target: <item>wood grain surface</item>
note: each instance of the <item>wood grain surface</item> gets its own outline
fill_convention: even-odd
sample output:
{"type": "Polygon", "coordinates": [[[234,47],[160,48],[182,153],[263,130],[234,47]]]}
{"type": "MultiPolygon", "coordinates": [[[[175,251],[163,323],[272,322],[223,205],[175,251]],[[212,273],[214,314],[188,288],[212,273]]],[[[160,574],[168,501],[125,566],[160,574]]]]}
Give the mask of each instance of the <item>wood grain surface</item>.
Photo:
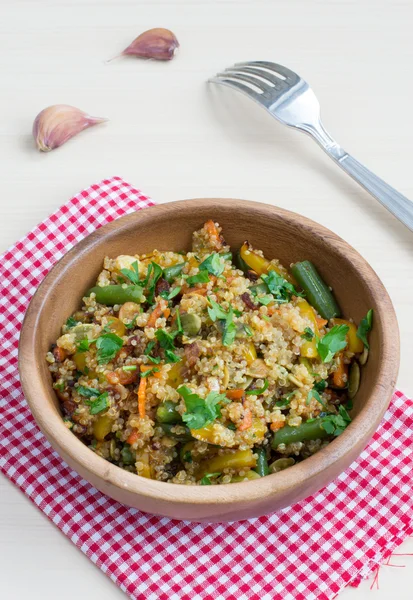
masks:
{"type": "MultiPolygon", "coordinates": [[[[212,74],[237,61],[264,58],[285,64],[307,78],[321,101],[323,122],[344,148],[405,195],[412,198],[411,157],[413,85],[409,77],[413,54],[411,28],[413,5],[409,0],[265,0],[0,0],[0,40],[2,68],[2,93],[0,97],[0,152],[2,172],[0,251],[8,246],[84,186],[110,175],[121,175],[162,203],[186,197],[224,196],[254,199],[297,211],[329,227],[356,248],[374,268],[390,293],[401,327],[401,368],[397,385],[412,396],[411,360],[413,325],[411,317],[413,236],[329,160],[311,140],[278,124],[248,100],[228,90],[211,90],[204,82],[212,74]],[[47,105],[65,102],[110,119],[109,123],[82,133],[64,147],[46,156],[34,152],[31,129],[34,116],[47,105]],[[175,61],[165,64],[127,59],[106,65],[103,61],[117,53],[144,29],[160,26],[172,28],[182,45],[175,61]]],[[[122,598],[123,594],[61,535],[29,501],[5,479],[0,479],[0,574],[5,597],[15,600],[26,597],[65,600],[74,597],[70,586],[62,586],[62,578],[78,578],[82,583],[78,598],[122,598]]],[[[413,558],[392,559],[407,568],[384,567],[380,574],[380,590],[373,595],[378,600],[410,600],[413,581],[413,558]]],[[[372,598],[367,582],[358,590],[345,590],[340,597],[357,600],[372,598]]],[[[413,553],[413,544],[407,541],[402,547],[413,553]]]]}

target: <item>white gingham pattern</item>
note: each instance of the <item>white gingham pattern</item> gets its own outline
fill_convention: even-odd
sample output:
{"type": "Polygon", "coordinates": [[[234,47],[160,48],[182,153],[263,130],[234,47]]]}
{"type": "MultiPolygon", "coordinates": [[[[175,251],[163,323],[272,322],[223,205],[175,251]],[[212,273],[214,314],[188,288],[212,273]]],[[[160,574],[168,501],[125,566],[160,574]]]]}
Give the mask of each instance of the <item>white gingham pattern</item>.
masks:
{"type": "Polygon", "coordinates": [[[1,437],[1,469],[77,546],[133,599],[157,600],[234,599],[330,600],[347,584],[356,585],[379,565],[405,537],[413,533],[413,499],[411,480],[413,469],[412,435],[413,425],[413,403],[400,392],[394,394],[393,401],[372,441],[357,461],[335,481],[312,497],[271,516],[230,524],[194,524],[146,515],[118,503],[100,493],[69,468],[52,449],[37,427],[22,395],[17,372],[17,349],[20,326],[30,298],[49,269],[74,244],[99,226],[122,215],[153,204],[150,200],[118,177],[113,177],[80,193],[6,252],[0,259],[1,291],[0,414],[3,433],[1,437]]]}

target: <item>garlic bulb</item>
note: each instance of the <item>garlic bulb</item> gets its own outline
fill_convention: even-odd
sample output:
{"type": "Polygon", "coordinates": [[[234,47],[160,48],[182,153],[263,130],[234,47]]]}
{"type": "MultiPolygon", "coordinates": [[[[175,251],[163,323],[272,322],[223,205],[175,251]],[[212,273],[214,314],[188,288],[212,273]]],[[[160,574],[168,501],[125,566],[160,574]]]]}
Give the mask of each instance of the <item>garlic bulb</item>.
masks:
{"type": "Polygon", "coordinates": [[[175,52],[180,45],[176,37],[170,30],[161,28],[155,28],[144,32],[137,37],[121,54],[108,61],[113,60],[118,57],[128,55],[145,58],[152,58],[158,60],[171,60],[174,56],[175,52]]]}
{"type": "Polygon", "coordinates": [[[33,135],[38,149],[44,152],[48,152],[62,145],[82,130],[103,122],[108,121],[105,118],[93,117],[85,113],[79,109],[69,105],[60,104],[49,106],[40,112],[35,119],[33,126],[33,135]]]}

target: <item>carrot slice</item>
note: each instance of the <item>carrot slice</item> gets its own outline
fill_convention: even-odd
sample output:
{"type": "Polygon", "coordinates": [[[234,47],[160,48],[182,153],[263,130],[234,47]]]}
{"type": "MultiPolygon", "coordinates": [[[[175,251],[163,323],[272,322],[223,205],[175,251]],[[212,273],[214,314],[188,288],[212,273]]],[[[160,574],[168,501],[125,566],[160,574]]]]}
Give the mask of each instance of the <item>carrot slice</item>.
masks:
{"type": "MultiPolygon", "coordinates": [[[[141,372],[144,373],[147,371],[154,369],[158,369],[162,366],[161,365],[157,365],[156,364],[152,365],[141,365],[141,372]]],[[[154,371],[154,372],[151,376],[158,378],[161,378],[162,374],[161,375],[160,371],[154,371]]]]}
{"type": "Polygon", "coordinates": [[[323,328],[326,324],[327,326],[328,321],[324,319],[320,318],[316,316],[316,322],[319,329],[323,328]]]}
{"type": "Polygon", "coordinates": [[[137,430],[133,430],[127,439],[127,443],[131,445],[135,443],[138,439],[139,438],[139,434],[137,430]]]}
{"type": "Polygon", "coordinates": [[[340,388],[344,388],[346,385],[348,377],[347,378],[348,370],[348,366],[344,362],[344,353],[340,352],[337,356],[336,361],[336,369],[333,374],[333,382],[335,387],[340,388]]]}
{"type": "Polygon", "coordinates": [[[238,428],[239,431],[243,431],[248,429],[251,427],[252,423],[252,414],[250,409],[246,408],[244,412],[244,418],[238,428]]]}
{"type": "Polygon", "coordinates": [[[160,303],[155,306],[155,307],[150,316],[146,326],[149,327],[155,327],[156,322],[158,318],[162,315],[162,308],[160,303]]]}
{"type": "Polygon", "coordinates": [[[245,394],[245,390],[241,389],[235,389],[231,390],[228,390],[225,392],[227,397],[228,398],[232,400],[237,400],[241,399],[244,395],[245,394]]]}
{"type": "Polygon", "coordinates": [[[146,392],[147,382],[146,378],[141,378],[139,383],[138,392],[138,409],[140,418],[144,419],[146,412],[146,392]]]}

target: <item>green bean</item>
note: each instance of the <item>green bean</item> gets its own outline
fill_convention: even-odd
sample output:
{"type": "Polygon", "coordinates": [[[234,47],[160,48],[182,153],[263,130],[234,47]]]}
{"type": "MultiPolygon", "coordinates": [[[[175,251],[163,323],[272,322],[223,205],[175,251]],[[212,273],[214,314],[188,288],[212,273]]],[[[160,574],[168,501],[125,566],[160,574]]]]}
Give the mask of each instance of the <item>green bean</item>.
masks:
{"type": "Polygon", "coordinates": [[[177,404],[169,400],[166,400],[159,405],[156,412],[156,420],[160,423],[178,423],[182,421],[181,415],[177,410],[177,404]]]}
{"type": "Polygon", "coordinates": [[[254,470],[255,471],[261,476],[259,477],[263,477],[269,474],[269,469],[265,449],[261,447],[258,447],[254,449],[254,453],[257,454],[257,462],[256,466],[254,470]]]}
{"type": "Polygon", "coordinates": [[[303,423],[297,427],[285,426],[274,433],[272,444],[273,449],[277,449],[280,444],[289,444],[306,440],[312,440],[325,438],[329,435],[322,426],[323,418],[316,418],[316,419],[303,423]]]}
{"type": "Polygon", "coordinates": [[[135,285],[126,286],[120,285],[110,285],[101,287],[99,286],[94,287],[89,290],[86,295],[88,296],[93,293],[96,295],[96,300],[99,304],[103,304],[108,306],[112,306],[117,304],[121,305],[127,302],[141,303],[143,299],[143,291],[142,287],[135,285]]]}
{"type": "Polygon", "coordinates": [[[315,267],[310,261],[303,261],[293,265],[291,269],[293,275],[306,294],[307,298],[310,303],[324,319],[329,319],[340,316],[340,309],[334,297],[326,283],[322,279],[315,267]]]}
{"type": "Polygon", "coordinates": [[[172,283],[174,279],[175,279],[180,275],[181,275],[183,269],[186,263],[183,262],[178,264],[167,267],[163,270],[163,274],[164,280],[165,278],[168,283],[172,283]]]}
{"type": "Polygon", "coordinates": [[[191,441],[194,439],[191,434],[188,428],[181,425],[174,424],[170,423],[157,423],[157,425],[161,427],[166,435],[178,441],[182,442],[186,442],[191,441]],[[184,433],[176,433],[171,430],[177,427],[178,425],[180,429],[184,429],[184,433]]]}

